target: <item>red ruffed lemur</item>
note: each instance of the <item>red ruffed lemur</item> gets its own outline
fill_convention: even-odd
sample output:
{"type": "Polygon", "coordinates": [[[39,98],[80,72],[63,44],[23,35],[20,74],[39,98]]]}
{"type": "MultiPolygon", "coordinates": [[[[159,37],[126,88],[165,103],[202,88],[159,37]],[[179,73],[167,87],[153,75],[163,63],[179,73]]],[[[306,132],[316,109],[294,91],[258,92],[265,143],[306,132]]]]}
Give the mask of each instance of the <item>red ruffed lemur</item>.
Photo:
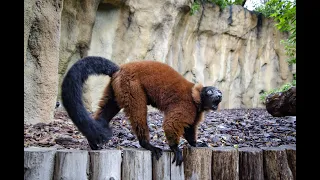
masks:
{"type": "Polygon", "coordinates": [[[188,81],[180,74],[167,64],[155,61],[149,61],[145,60],[136,62],[127,63],[120,66],[105,58],[94,56],[88,56],[76,62],[69,70],[64,78],[62,85],[62,102],[69,116],[78,129],[87,139],[91,149],[95,150],[100,149],[102,144],[107,142],[112,137],[112,131],[108,124],[114,116],[123,108],[130,121],[134,133],[137,137],[141,146],[146,149],[151,151],[153,156],[158,160],[162,154],[163,150],[150,144],[149,130],[147,123],[147,104],[157,108],[164,113],[163,129],[169,146],[174,153],[174,157],[172,163],[176,162],[177,166],[181,165],[183,159],[181,150],[178,146],[181,136],[183,136],[191,146],[196,146],[196,134],[198,125],[203,118],[203,112],[207,110],[217,110],[218,106],[222,99],[222,94],[220,90],[212,86],[208,86],[204,87],[200,84],[195,84],[188,81]],[[99,108],[94,114],[93,119],[85,108],[82,99],[82,87],[84,83],[90,75],[99,75],[100,73],[111,77],[109,82],[105,89],[99,104],[99,108]]]}

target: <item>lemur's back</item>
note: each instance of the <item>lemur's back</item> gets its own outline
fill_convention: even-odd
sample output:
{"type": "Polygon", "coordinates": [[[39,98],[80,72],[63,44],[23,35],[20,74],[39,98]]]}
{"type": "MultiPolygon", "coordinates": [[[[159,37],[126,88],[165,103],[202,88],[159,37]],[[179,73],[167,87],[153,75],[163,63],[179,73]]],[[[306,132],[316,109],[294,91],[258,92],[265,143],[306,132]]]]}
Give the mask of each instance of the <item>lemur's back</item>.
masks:
{"type": "Polygon", "coordinates": [[[146,93],[149,102],[157,107],[162,110],[171,104],[178,102],[183,102],[184,100],[190,102],[192,101],[191,90],[194,84],[185,79],[184,77],[167,64],[156,61],[140,61],[132,62],[122,65],[119,72],[118,72],[113,76],[113,80],[120,77],[120,79],[124,77],[126,78],[125,82],[129,83],[138,82],[146,93]]]}

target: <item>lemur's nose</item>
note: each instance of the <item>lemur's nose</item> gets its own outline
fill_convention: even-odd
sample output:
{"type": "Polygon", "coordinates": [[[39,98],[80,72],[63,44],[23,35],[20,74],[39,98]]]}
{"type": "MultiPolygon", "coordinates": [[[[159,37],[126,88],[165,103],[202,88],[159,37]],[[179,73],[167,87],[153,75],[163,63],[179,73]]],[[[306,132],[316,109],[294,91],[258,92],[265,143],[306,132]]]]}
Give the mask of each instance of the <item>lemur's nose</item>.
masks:
{"type": "Polygon", "coordinates": [[[215,98],[216,100],[221,101],[222,97],[222,93],[220,91],[216,93],[215,98]]]}

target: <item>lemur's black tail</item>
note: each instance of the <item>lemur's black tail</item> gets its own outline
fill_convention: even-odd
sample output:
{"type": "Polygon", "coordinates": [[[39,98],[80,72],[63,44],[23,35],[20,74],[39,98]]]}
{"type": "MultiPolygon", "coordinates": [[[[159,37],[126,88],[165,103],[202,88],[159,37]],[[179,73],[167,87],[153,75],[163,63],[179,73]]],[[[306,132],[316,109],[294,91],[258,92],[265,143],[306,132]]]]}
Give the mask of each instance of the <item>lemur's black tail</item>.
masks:
{"type": "Polygon", "coordinates": [[[61,91],[62,101],[63,105],[72,121],[76,125],[79,130],[87,139],[92,150],[93,149],[99,149],[98,145],[104,143],[108,141],[112,135],[111,129],[106,121],[102,119],[95,120],[90,116],[89,112],[85,108],[82,99],[82,90],[83,84],[87,79],[91,75],[97,75],[102,74],[110,76],[114,73],[119,70],[119,66],[107,59],[101,57],[93,56],[88,56],[76,62],[69,70],[64,78],[61,91]]]}

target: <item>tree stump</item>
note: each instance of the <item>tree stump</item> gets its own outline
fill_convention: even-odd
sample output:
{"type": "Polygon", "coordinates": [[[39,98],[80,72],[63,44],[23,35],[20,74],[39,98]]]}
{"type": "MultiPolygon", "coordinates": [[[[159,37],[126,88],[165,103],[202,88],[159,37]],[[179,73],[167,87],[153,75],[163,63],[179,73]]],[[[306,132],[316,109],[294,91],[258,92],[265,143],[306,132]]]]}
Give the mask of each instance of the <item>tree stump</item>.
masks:
{"type": "Polygon", "coordinates": [[[171,161],[170,155],[171,157],[170,151],[163,151],[163,155],[161,156],[159,160],[158,159],[157,161],[155,157],[152,158],[153,162],[152,164],[153,168],[153,180],[159,180],[166,179],[170,180],[171,179],[170,174],[171,168],[171,164],[170,159],[171,161]]]}
{"type": "Polygon", "coordinates": [[[263,147],[263,154],[264,172],[264,176],[265,180],[293,180],[293,175],[291,171],[288,163],[287,156],[286,152],[284,148],[276,147],[266,147],[268,148],[263,147]]]}
{"type": "Polygon", "coordinates": [[[181,166],[176,166],[176,165],[171,163],[173,160],[174,154],[172,151],[170,154],[170,159],[171,167],[170,165],[171,173],[171,180],[183,180],[185,179],[184,170],[184,163],[181,164],[181,166]]]}
{"type": "Polygon", "coordinates": [[[266,101],[266,108],[268,112],[269,113],[273,116],[275,117],[294,116],[296,116],[296,87],[294,86],[292,87],[286,91],[281,93],[273,93],[267,96],[266,101]]]}
{"type": "Polygon", "coordinates": [[[106,180],[104,179],[120,180],[121,178],[121,165],[122,159],[121,154],[121,150],[113,149],[108,149],[106,150],[89,151],[90,161],[90,180],[106,180]]]}
{"type": "Polygon", "coordinates": [[[75,180],[87,180],[88,178],[87,174],[88,170],[88,153],[87,151],[66,149],[67,150],[57,150],[56,157],[55,169],[54,176],[54,180],[74,179],[75,180]]]}
{"type": "Polygon", "coordinates": [[[288,162],[290,168],[293,175],[293,179],[296,180],[296,149],[295,145],[281,145],[280,147],[284,148],[286,151],[288,162]]]}
{"type": "Polygon", "coordinates": [[[238,148],[239,154],[239,180],[264,180],[263,167],[263,153],[262,149],[249,147],[238,148]]]}
{"type": "Polygon", "coordinates": [[[183,161],[184,167],[184,171],[185,179],[188,180],[209,179],[211,179],[212,174],[211,173],[212,154],[212,150],[211,148],[203,147],[187,147],[183,149],[183,153],[184,163],[183,161]]]}
{"type": "Polygon", "coordinates": [[[215,147],[214,149],[213,147],[212,160],[212,179],[221,180],[238,180],[239,178],[239,154],[236,148],[230,147],[215,147]]]}
{"type": "Polygon", "coordinates": [[[171,180],[184,180],[184,167],[182,162],[182,165],[177,167],[175,164],[172,164],[173,157],[174,155],[172,151],[168,150],[164,150],[163,153],[163,154],[159,160],[156,160],[154,156],[153,159],[153,180],[164,180],[162,179],[171,180]]]}
{"type": "Polygon", "coordinates": [[[24,180],[51,180],[53,175],[54,167],[54,159],[56,151],[56,149],[52,148],[40,148],[32,147],[30,148],[24,148],[24,180]]]}
{"type": "Polygon", "coordinates": [[[122,173],[122,178],[120,179],[130,179],[148,180],[152,179],[152,166],[151,151],[146,150],[141,148],[142,149],[125,148],[123,151],[122,173]]]}

